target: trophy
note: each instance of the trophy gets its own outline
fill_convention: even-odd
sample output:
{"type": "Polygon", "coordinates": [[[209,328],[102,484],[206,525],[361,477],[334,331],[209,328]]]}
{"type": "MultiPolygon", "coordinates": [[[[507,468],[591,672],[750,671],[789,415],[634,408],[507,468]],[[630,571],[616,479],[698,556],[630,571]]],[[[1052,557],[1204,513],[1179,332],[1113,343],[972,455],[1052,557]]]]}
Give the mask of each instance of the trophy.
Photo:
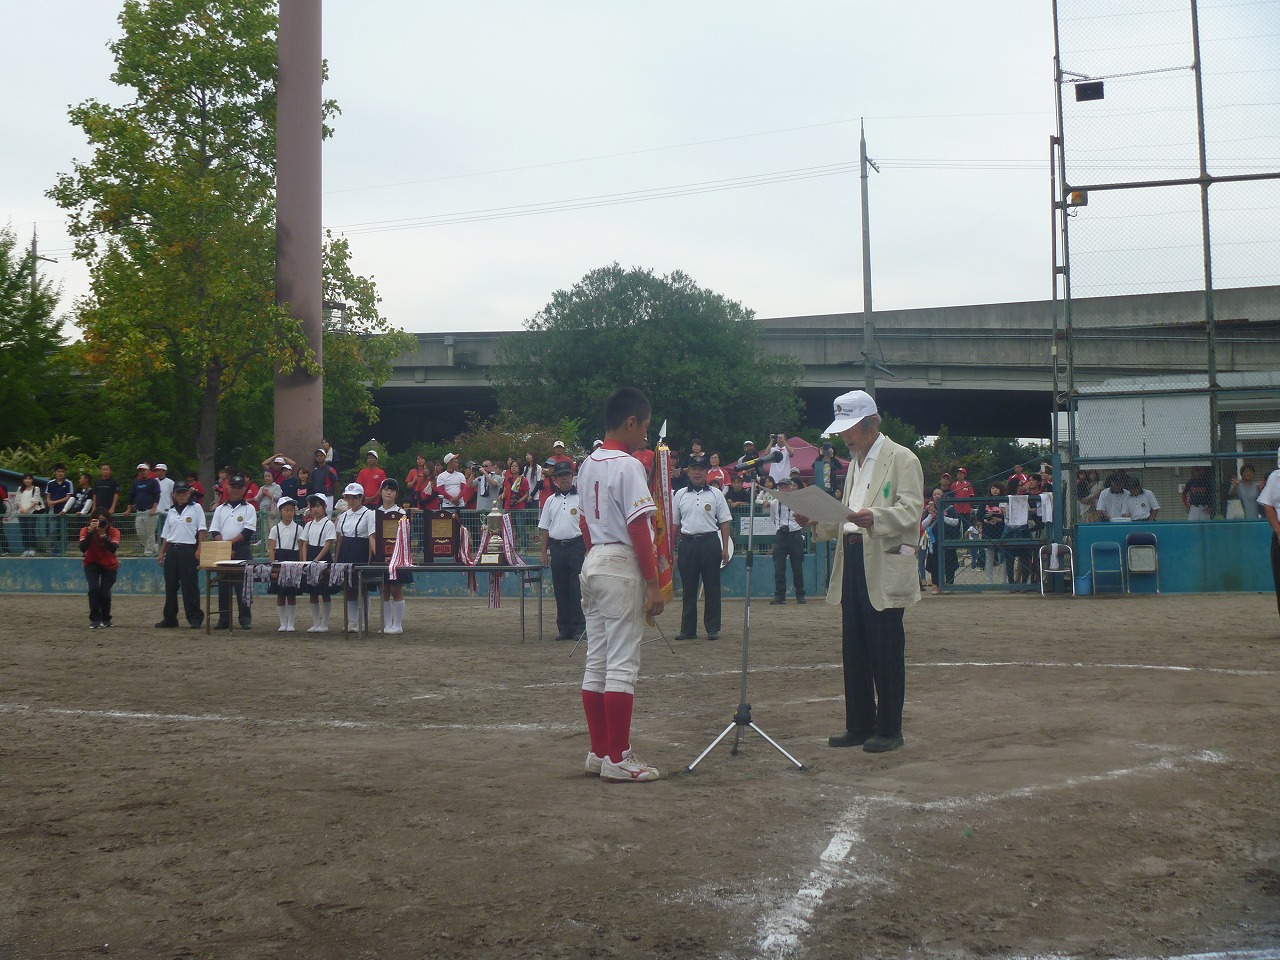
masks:
{"type": "Polygon", "coordinates": [[[496,501],[486,519],[486,524],[488,535],[486,547],[480,563],[488,565],[504,563],[503,514],[496,501]]]}

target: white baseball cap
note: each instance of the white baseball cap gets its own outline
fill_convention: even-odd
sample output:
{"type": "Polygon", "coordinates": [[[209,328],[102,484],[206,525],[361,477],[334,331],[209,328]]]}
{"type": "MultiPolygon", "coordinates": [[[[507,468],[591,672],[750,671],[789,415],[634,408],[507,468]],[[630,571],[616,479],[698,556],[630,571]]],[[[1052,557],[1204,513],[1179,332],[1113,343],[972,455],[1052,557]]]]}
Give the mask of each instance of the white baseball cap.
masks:
{"type": "Polygon", "coordinates": [[[273,461],[274,464],[285,464],[285,461],[283,457],[276,457],[273,461]]]}
{"type": "Polygon", "coordinates": [[[160,471],[168,471],[167,465],[163,463],[157,463],[154,468],[155,470],[160,471]]]}
{"type": "Polygon", "coordinates": [[[603,446],[603,441],[599,439],[593,440],[593,449],[603,446]]]}
{"type": "Polygon", "coordinates": [[[343,492],[343,496],[358,496],[362,498],[364,497],[364,488],[358,483],[352,482],[347,485],[343,492]]]}
{"type": "Polygon", "coordinates": [[[151,469],[149,464],[145,462],[140,462],[135,469],[139,470],[146,469],[151,469]]]}
{"type": "Polygon", "coordinates": [[[829,434],[841,433],[859,422],[866,417],[877,414],[878,410],[874,399],[865,390],[855,390],[839,396],[833,403],[834,420],[823,432],[829,434]]]}
{"type": "Polygon", "coordinates": [[[558,447],[562,448],[565,446],[563,441],[557,440],[553,443],[553,447],[558,447]]]}
{"type": "Polygon", "coordinates": [[[457,454],[450,452],[452,453],[447,453],[443,459],[443,463],[447,465],[457,458],[457,454]]]}
{"type": "Polygon", "coordinates": [[[297,501],[290,497],[286,496],[280,499],[276,504],[277,508],[282,508],[286,505],[298,506],[297,501]]]}

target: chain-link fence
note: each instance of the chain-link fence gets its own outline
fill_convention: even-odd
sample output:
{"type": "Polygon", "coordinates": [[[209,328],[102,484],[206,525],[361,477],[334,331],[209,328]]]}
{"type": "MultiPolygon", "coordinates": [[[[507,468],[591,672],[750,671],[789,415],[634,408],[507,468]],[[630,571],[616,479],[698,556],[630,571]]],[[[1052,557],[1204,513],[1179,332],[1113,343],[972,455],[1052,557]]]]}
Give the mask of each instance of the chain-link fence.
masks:
{"type": "Polygon", "coordinates": [[[1280,71],[1274,53],[1280,30],[1280,3],[1230,0],[1133,0],[1120,6],[1103,0],[1058,0],[1054,3],[1059,127],[1054,143],[1055,380],[1059,386],[1055,440],[1072,469],[1063,488],[1069,520],[1136,519],[1154,509],[1159,519],[1249,518],[1255,515],[1250,494],[1274,466],[1280,431],[1280,139],[1280,71]]]}

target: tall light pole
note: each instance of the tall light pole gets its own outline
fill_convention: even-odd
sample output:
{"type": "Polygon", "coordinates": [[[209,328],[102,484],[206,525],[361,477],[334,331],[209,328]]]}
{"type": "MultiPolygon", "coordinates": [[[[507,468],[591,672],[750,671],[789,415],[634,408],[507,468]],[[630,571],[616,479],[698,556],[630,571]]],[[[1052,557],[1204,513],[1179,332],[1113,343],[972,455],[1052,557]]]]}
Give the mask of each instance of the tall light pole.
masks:
{"type": "MultiPolygon", "coordinates": [[[[322,103],[321,0],[279,0],[278,57],[276,183],[277,215],[276,300],[303,324],[304,333],[318,363],[323,361],[322,215],[322,103]]],[[[299,370],[287,375],[275,375],[275,449],[305,464],[323,436],[323,377],[299,370]]]]}
{"type": "Polygon", "coordinates": [[[868,166],[879,172],[879,167],[867,155],[865,135],[865,123],[861,125],[860,148],[860,168],[863,280],[863,327],[862,348],[865,391],[875,397],[875,331],[873,318],[868,196],[868,166]]]}

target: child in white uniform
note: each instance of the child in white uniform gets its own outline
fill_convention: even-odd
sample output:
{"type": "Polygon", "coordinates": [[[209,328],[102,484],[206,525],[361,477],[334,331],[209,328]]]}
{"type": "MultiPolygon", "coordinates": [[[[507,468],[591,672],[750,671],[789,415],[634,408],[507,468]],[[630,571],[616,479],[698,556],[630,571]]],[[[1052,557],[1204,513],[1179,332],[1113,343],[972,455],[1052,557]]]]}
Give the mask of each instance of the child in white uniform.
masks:
{"type": "Polygon", "coordinates": [[[626,387],[617,389],[605,402],[606,441],[585,460],[579,475],[581,525],[588,550],[581,574],[582,596],[587,628],[587,653],[581,694],[591,742],[585,770],[611,782],[645,782],[659,779],[658,769],[640,759],[630,747],[630,730],[644,618],[660,614],[666,604],[659,588],[652,536],[652,516],[656,511],[643,465],[631,454],[644,446],[651,415],[651,404],[640,390],[626,387]]]}

